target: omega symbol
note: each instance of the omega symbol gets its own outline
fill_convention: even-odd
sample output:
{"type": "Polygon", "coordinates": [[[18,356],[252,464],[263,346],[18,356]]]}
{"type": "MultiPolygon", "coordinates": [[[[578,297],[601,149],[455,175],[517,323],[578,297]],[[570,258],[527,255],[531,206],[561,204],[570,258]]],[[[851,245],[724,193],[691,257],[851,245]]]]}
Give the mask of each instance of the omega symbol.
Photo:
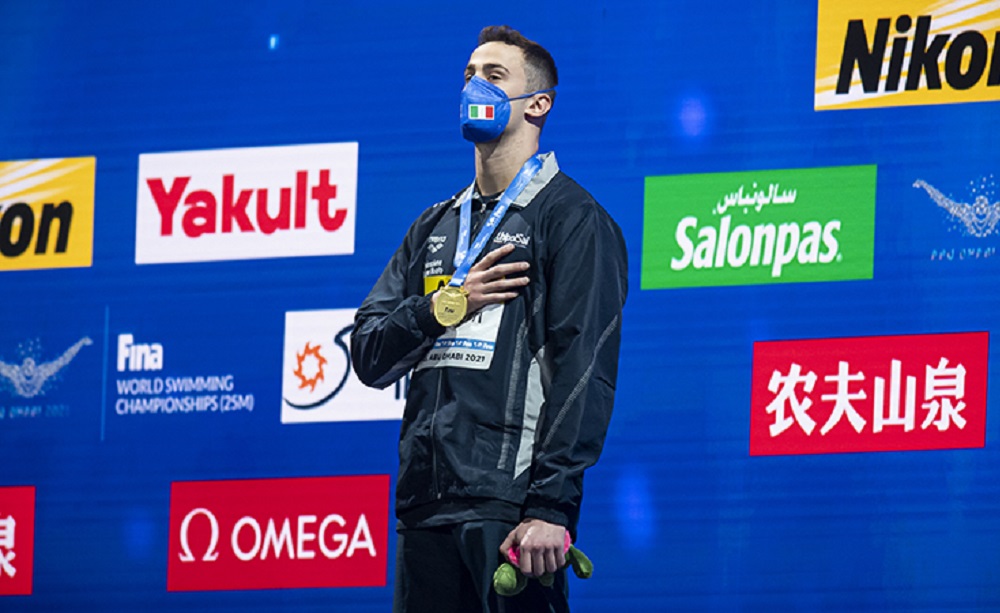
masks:
{"type": "Polygon", "coordinates": [[[207,517],[211,526],[211,536],[209,545],[201,561],[211,562],[217,560],[218,556],[217,547],[219,536],[219,525],[217,519],[212,512],[204,508],[196,508],[188,513],[183,520],[180,529],[180,536],[182,553],[178,555],[182,562],[191,562],[195,561],[195,557],[192,553],[189,541],[188,533],[191,522],[195,516],[201,514],[207,517]]]}

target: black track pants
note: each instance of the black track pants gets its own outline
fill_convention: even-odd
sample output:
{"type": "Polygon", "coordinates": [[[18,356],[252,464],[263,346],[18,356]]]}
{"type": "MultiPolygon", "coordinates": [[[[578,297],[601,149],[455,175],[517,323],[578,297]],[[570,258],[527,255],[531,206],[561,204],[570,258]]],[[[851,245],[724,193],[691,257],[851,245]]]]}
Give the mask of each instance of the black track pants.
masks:
{"type": "Polygon", "coordinates": [[[441,527],[398,531],[395,579],[394,613],[569,613],[568,592],[565,571],[557,572],[553,587],[545,588],[535,579],[530,579],[524,591],[510,598],[498,596],[492,587],[492,577],[502,559],[498,548],[515,524],[493,520],[482,520],[441,527]]]}

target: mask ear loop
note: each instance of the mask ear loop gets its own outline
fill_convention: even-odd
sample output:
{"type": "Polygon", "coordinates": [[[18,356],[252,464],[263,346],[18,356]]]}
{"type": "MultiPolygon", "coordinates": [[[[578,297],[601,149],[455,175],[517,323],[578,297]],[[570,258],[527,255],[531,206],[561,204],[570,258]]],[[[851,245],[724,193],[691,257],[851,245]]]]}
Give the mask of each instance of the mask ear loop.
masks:
{"type": "Polygon", "coordinates": [[[523,99],[531,97],[535,95],[543,93],[554,92],[556,88],[552,87],[554,88],[550,88],[539,90],[519,96],[511,98],[508,98],[510,101],[523,99]]]}
{"type": "MultiPolygon", "coordinates": [[[[555,92],[555,87],[535,91],[513,98],[508,98],[509,101],[511,101],[529,98],[535,95],[545,93],[551,92],[555,92]]],[[[548,115],[548,111],[546,111],[541,117],[548,115]]],[[[551,107],[552,99],[550,98],[550,111],[551,107]]]]}

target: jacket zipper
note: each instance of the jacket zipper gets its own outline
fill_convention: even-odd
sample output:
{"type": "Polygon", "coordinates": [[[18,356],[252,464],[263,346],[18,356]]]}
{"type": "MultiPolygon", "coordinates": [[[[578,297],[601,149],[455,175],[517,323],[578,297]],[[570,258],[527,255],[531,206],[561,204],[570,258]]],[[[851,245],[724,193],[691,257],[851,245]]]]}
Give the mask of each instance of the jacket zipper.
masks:
{"type": "Polygon", "coordinates": [[[436,439],[435,424],[436,416],[440,403],[442,379],[443,373],[439,373],[437,383],[436,397],[430,425],[431,468],[432,476],[432,489],[435,499],[440,499],[442,496],[439,486],[437,472],[436,449],[436,439]]]}
{"type": "MultiPolygon", "coordinates": [[[[435,425],[437,412],[440,405],[443,372],[438,374],[434,409],[432,415],[430,427],[431,467],[432,477],[432,494],[436,500],[440,500],[443,496],[439,485],[436,455],[436,438],[435,425]]],[[[474,227],[470,233],[474,237],[478,232],[478,227],[483,218],[483,214],[474,209],[475,220],[474,227]]]]}

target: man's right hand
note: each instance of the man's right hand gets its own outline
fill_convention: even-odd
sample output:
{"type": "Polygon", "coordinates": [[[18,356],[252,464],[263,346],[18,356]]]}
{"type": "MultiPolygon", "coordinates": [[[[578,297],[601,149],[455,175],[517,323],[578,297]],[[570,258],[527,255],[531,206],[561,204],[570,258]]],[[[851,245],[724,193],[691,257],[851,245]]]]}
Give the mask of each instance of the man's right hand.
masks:
{"type": "MultiPolygon", "coordinates": [[[[512,278],[506,276],[525,272],[530,266],[528,262],[518,262],[503,264],[496,264],[504,257],[512,252],[515,248],[513,244],[508,244],[490,252],[471,268],[463,287],[468,293],[468,305],[467,316],[476,312],[486,305],[505,302],[516,297],[518,289],[528,284],[530,280],[528,276],[524,275],[512,278]]],[[[432,312],[437,300],[438,291],[432,297],[432,312]]]]}

